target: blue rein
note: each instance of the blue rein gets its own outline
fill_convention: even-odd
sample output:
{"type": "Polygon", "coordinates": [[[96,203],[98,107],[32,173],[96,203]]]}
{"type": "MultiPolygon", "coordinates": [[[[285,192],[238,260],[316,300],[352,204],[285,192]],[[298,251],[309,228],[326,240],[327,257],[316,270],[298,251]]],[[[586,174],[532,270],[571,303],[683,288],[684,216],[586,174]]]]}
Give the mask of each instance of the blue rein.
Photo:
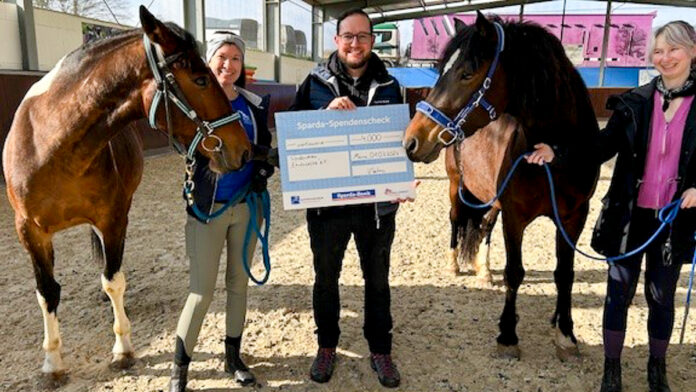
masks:
{"type": "Polygon", "coordinates": [[[250,217],[245,236],[243,248],[246,252],[243,252],[243,266],[247,274],[252,281],[258,285],[263,285],[268,281],[271,269],[271,264],[269,250],[269,233],[271,218],[271,210],[269,192],[265,190],[260,194],[254,192],[250,192],[245,199],[250,212],[250,217]],[[251,271],[246,250],[248,250],[252,228],[262,245],[263,264],[265,269],[265,276],[260,280],[256,279],[251,271]],[[257,202],[260,198],[264,223],[264,230],[263,234],[257,224],[257,202]]]}
{"type": "Polygon", "coordinates": [[[495,107],[485,99],[486,92],[490,89],[492,82],[492,78],[498,66],[500,55],[503,52],[505,43],[505,35],[502,27],[499,23],[494,22],[498,40],[493,60],[488,70],[486,77],[482,83],[481,87],[474,93],[467,104],[457,115],[453,120],[429,103],[425,101],[418,102],[415,109],[435,122],[443,128],[438,135],[439,141],[446,146],[448,146],[458,140],[463,140],[466,135],[462,128],[466,122],[467,118],[476,108],[480,106],[488,112],[490,120],[493,121],[498,117],[495,107]],[[447,141],[442,136],[447,135],[451,138],[447,141]]]}
{"type": "MultiPolygon", "coordinates": [[[[571,240],[564,228],[562,224],[558,210],[554,181],[548,164],[544,163],[544,167],[549,184],[551,200],[556,226],[569,246],[575,251],[591,259],[601,261],[605,261],[612,264],[616,261],[630,257],[644,250],[664,229],[667,225],[672,223],[678,214],[682,199],[675,200],[659,210],[658,218],[661,223],[659,228],[655,232],[647,241],[637,248],[621,255],[606,258],[590,255],[580,250],[571,240]]],[[[522,160],[530,153],[525,153],[518,157],[509,171],[493,199],[486,203],[480,204],[471,203],[466,200],[463,194],[463,182],[460,175],[460,182],[458,190],[458,196],[462,203],[472,208],[480,209],[489,207],[497,200],[498,200],[507,186],[514,172],[522,160]]],[[[696,271],[696,249],[692,258],[690,275],[685,304],[685,312],[682,323],[682,327],[680,335],[680,344],[683,343],[685,330],[691,301],[691,296],[694,280],[694,275],[696,271]]],[[[694,233],[694,240],[696,240],[696,233],[694,233]]]]}
{"type": "Polygon", "coordinates": [[[242,255],[243,266],[249,278],[258,285],[263,285],[268,281],[271,269],[271,263],[269,251],[269,233],[271,221],[271,210],[269,193],[266,189],[260,194],[249,190],[249,184],[243,187],[223,206],[215,212],[208,214],[200,210],[193,200],[193,188],[185,184],[184,189],[185,197],[196,217],[204,222],[207,222],[220,216],[230,207],[235,205],[244,200],[249,210],[250,217],[245,234],[242,255]],[[262,245],[263,263],[265,270],[263,278],[257,279],[251,271],[248,256],[248,249],[252,231],[254,231],[262,245]],[[262,214],[264,221],[263,234],[257,222],[257,211],[259,201],[261,204],[262,214]]]}
{"type": "MultiPolygon", "coordinates": [[[[609,257],[597,257],[584,252],[576,247],[563,227],[558,210],[554,181],[548,164],[544,163],[544,167],[549,185],[550,191],[551,201],[555,222],[564,239],[573,250],[590,259],[601,261],[605,261],[612,264],[616,261],[630,257],[642,251],[660,234],[667,224],[671,224],[675,219],[679,209],[682,199],[675,200],[664,207],[660,209],[658,216],[661,224],[654,234],[643,244],[636,249],[620,255],[609,257]]],[[[463,194],[463,182],[460,178],[460,184],[458,190],[458,195],[463,204],[471,208],[480,209],[490,207],[497,200],[498,200],[506,188],[512,176],[522,160],[530,154],[526,153],[519,156],[513,164],[493,199],[486,203],[480,204],[471,203],[466,200],[463,194]]]]}

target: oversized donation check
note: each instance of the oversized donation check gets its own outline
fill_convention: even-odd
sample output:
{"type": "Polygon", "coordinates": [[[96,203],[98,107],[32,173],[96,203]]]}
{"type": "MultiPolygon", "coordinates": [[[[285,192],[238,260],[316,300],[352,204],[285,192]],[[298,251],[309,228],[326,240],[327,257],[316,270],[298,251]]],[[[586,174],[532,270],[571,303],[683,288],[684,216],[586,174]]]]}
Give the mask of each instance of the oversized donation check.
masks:
{"type": "Polygon", "coordinates": [[[413,165],[407,158],[401,143],[403,133],[409,122],[408,106],[404,104],[364,107],[353,110],[323,110],[275,113],[280,161],[283,205],[286,210],[395,200],[399,198],[415,198],[413,165]]]}

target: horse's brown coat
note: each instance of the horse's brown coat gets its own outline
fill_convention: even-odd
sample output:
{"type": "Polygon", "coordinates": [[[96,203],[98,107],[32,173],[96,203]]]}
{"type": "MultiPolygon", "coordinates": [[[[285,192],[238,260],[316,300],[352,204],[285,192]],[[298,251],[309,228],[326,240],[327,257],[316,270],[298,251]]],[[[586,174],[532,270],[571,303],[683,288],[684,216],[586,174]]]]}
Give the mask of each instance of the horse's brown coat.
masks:
{"type": "MultiPolygon", "coordinates": [[[[16,112],[3,152],[3,163],[9,201],[15,211],[15,225],[20,241],[31,255],[40,303],[44,300],[47,313],[55,315],[60,299],[60,287],[54,278],[53,234],[68,227],[85,223],[92,225],[100,247],[97,257],[105,259],[104,275],[107,287],[120,270],[128,216],[133,194],[141,180],[143,165],[142,141],[130,123],[147,115],[156,87],[146,59],[141,30],[134,30],[105,41],[81,48],[66,56],[49,76],[27,95],[16,112]]],[[[171,67],[183,94],[201,119],[213,121],[230,114],[231,109],[224,93],[201,58],[192,37],[178,27],[164,25],[141,7],[142,28],[152,41],[161,47],[165,55],[182,54],[171,67]]],[[[239,168],[250,153],[250,144],[240,123],[235,122],[216,129],[215,133],[223,142],[222,151],[214,153],[198,150],[211,159],[211,169],[221,172],[239,168]]],[[[174,108],[171,118],[173,136],[184,144],[190,143],[196,131],[196,125],[174,108]]],[[[50,373],[62,372],[58,343],[45,346],[47,353],[44,371],[50,373]]],[[[114,347],[114,354],[132,355],[129,338],[130,327],[125,318],[125,331],[115,331],[127,340],[125,347],[114,347]]],[[[46,327],[47,339],[60,343],[57,320],[52,315],[46,327]]],[[[157,127],[165,131],[164,109],[160,108],[157,117],[157,127]]]]}

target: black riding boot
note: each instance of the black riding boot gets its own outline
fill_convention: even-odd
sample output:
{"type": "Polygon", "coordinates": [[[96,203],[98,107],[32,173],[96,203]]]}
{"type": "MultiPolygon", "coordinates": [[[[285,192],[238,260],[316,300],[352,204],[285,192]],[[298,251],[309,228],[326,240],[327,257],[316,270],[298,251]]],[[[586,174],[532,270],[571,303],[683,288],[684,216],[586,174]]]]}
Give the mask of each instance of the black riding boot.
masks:
{"type": "Polygon", "coordinates": [[[668,384],[666,372],[666,365],[665,358],[657,358],[650,356],[648,363],[647,371],[648,375],[649,389],[650,392],[672,392],[668,384]]]}
{"type": "Polygon", "coordinates": [[[179,365],[174,363],[172,370],[169,389],[169,392],[186,392],[187,377],[188,369],[188,365],[179,365]]]}
{"type": "Polygon", "coordinates": [[[604,372],[600,392],[622,392],[621,371],[621,366],[620,359],[613,359],[605,357],[604,368],[604,372]]]}
{"type": "Polygon", "coordinates": [[[250,372],[249,368],[245,365],[240,357],[241,336],[234,338],[227,336],[225,340],[225,371],[230,374],[234,375],[235,380],[242,385],[248,385],[254,383],[256,380],[254,375],[250,372]]]}
{"type": "Polygon", "coordinates": [[[185,351],[183,342],[178,336],[175,351],[175,357],[170,380],[169,392],[186,392],[188,366],[191,360],[185,351]]]}

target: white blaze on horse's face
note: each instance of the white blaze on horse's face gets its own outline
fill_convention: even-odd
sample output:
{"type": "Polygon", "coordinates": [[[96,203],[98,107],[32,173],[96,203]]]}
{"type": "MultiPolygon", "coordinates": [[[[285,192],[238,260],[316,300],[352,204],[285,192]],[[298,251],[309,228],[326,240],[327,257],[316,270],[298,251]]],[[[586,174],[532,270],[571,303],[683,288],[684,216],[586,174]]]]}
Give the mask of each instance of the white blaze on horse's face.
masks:
{"type": "Polygon", "coordinates": [[[460,54],[460,49],[457,49],[450,57],[443,68],[443,70],[441,76],[444,76],[451,68],[454,64],[454,63],[458,58],[460,54]]]}
{"type": "Polygon", "coordinates": [[[48,91],[55,77],[60,69],[65,56],[59,60],[57,64],[53,67],[51,71],[42,77],[38,82],[34,83],[24,97],[22,101],[23,102],[29,98],[41,95],[47,91],[48,91]]]}
{"type": "Polygon", "coordinates": [[[428,131],[429,138],[433,138],[433,139],[436,143],[441,144],[441,143],[438,136],[439,136],[440,132],[443,128],[443,127],[436,123],[434,123],[432,128],[428,131]]]}

